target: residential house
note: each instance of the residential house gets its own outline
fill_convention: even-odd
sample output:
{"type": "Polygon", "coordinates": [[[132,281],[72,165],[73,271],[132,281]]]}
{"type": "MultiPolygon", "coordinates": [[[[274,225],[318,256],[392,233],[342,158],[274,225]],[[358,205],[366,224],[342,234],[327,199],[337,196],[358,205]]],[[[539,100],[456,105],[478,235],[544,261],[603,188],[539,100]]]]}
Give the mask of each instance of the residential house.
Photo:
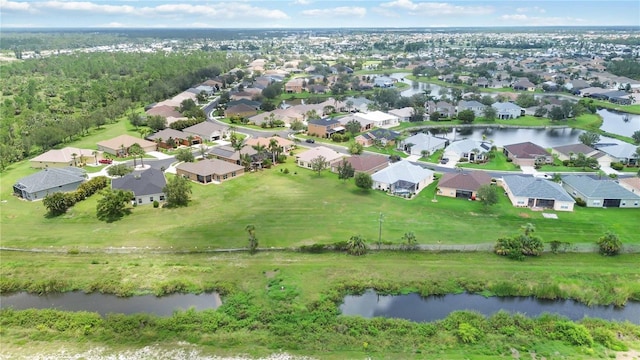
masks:
{"type": "Polygon", "coordinates": [[[165,194],[163,190],[166,185],[166,180],[163,172],[160,170],[152,168],[141,171],[135,171],[119,178],[112,179],[111,185],[112,189],[117,189],[131,191],[134,195],[135,201],[138,205],[151,204],[155,201],[161,202],[165,202],[165,194]]]}
{"type": "Polygon", "coordinates": [[[301,93],[306,83],[305,79],[303,78],[296,78],[289,80],[285,85],[285,89],[284,89],[286,93],[301,93]]]}
{"type": "Polygon", "coordinates": [[[323,138],[327,138],[336,133],[344,133],[345,128],[338,120],[330,118],[326,118],[324,119],[320,118],[320,119],[309,120],[307,133],[311,136],[315,136],[323,138]]]}
{"type": "Polygon", "coordinates": [[[75,191],[81,183],[85,182],[86,174],[84,170],[74,167],[66,167],[62,168],[46,168],[36,173],[20,179],[13,185],[13,191],[14,195],[30,201],[43,199],[46,195],[58,192],[66,192],[75,191]]]}
{"type": "Polygon", "coordinates": [[[537,164],[549,164],[553,163],[553,156],[545,149],[540,146],[530,142],[522,142],[524,143],[511,144],[503,147],[503,152],[506,157],[512,160],[514,164],[521,166],[534,166],[537,164]]]}
{"type": "Polygon", "coordinates": [[[247,118],[257,114],[257,110],[253,107],[248,105],[243,104],[239,104],[234,106],[228,107],[224,112],[224,116],[228,118],[230,117],[237,116],[247,118]]]}
{"type": "Polygon", "coordinates": [[[438,184],[438,195],[450,197],[469,199],[475,200],[477,196],[477,191],[482,185],[491,184],[491,177],[487,172],[481,171],[472,171],[470,172],[464,172],[444,173],[438,184]]]}
{"type": "Polygon", "coordinates": [[[289,152],[294,148],[295,144],[294,142],[285,138],[277,136],[273,136],[268,138],[264,137],[250,138],[245,141],[245,146],[254,147],[252,146],[264,145],[268,150],[271,140],[275,140],[277,142],[278,146],[282,148],[284,152],[289,152]]]}
{"type": "Polygon", "coordinates": [[[212,157],[228,162],[238,165],[242,165],[241,155],[247,155],[251,158],[252,162],[256,160],[257,152],[253,147],[249,146],[245,146],[237,152],[233,147],[226,145],[218,146],[209,149],[208,154],[212,157]]]}
{"type": "Polygon", "coordinates": [[[427,101],[425,107],[425,109],[428,115],[429,115],[435,112],[439,113],[439,118],[453,118],[456,114],[456,107],[451,104],[447,102],[443,101],[438,101],[437,103],[433,101],[427,101]]]}
{"type": "Polygon", "coordinates": [[[379,155],[366,154],[364,155],[356,155],[337,160],[331,163],[331,172],[338,173],[338,168],[341,162],[345,161],[351,165],[355,171],[355,173],[361,172],[369,174],[372,174],[389,166],[389,160],[387,156],[379,155]]]}
{"type": "Polygon", "coordinates": [[[335,161],[341,159],[347,155],[339,153],[327,147],[323,146],[316,147],[296,155],[296,164],[301,167],[311,169],[311,161],[321,156],[325,159],[326,166],[329,167],[335,161]]]}
{"type": "Polygon", "coordinates": [[[354,140],[364,146],[369,146],[377,144],[381,146],[393,145],[400,138],[401,134],[398,132],[387,129],[382,129],[378,128],[367,132],[360,135],[356,136],[354,140]]]}
{"type": "Polygon", "coordinates": [[[477,86],[479,88],[487,88],[490,86],[491,82],[491,81],[484,77],[479,77],[476,79],[475,86],[477,86]]]}
{"type": "Polygon", "coordinates": [[[534,84],[526,78],[523,78],[513,83],[512,87],[514,90],[531,91],[535,91],[536,85],[534,84]]]}
{"type": "Polygon", "coordinates": [[[599,143],[595,145],[597,149],[609,155],[614,162],[620,162],[624,164],[632,166],[640,164],[640,160],[635,153],[637,146],[628,143],[622,142],[613,142],[611,143],[599,143]]]}
{"type": "Polygon", "coordinates": [[[124,156],[128,155],[129,148],[134,144],[140,145],[145,152],[155,151],[157,148],[156,142],[149,141],[144,139],[138,138],[124,134],[111,139],[102,141],[97,143],[98,150],[112,155],[119,156],[124,156]]]}
{"type": "Polygon", "coordinates": [[[179,164],[176,168],[176,175],[183,176],[193,181],[205,184],[214,183],[220,183],[244,174],[244,167],[230,162],[217,159],[208,159],[193,163],[191,162],[179,164]]]}
{"type": "Polygon", "coordinates": [[[469,101],[460,101],[458,104],[457,111],[458,115],[461,111],[469,110],[473,111],[476,117],[480,117],[483,116],[483,113],[486,106],[483,104],[477,101],[473,100],[469,101]]]}
{"type": "Polygon", "coordinates": [[[237,105],[246,105],[256,110],[260,109],[261,104],[259,101],[255,101],[248,99],[247,99],[241,98],[243,99],[232,100],[228,102],[227,101],[226,107],[228,108],[233,107],[237,105]]]}
{"type": "Polygon", "coordinates": [[[535,177],[518,175],[506,175],[499,182],[503,187],[513,206],[518,207],[528,207],[534,209],[552,209],[558,211],[573,211],[575,200],[557,183],[544,179],[535,177]]]}
{"type": "Polygon", "coordinates": [[[514,119],[524,115],[525,110],[519,106],[513,103],[509,102],[497,102],[491,105],[496,111],[496,117],[499,119],[514,119]]]}
{"type": "Polygon", "coordinates": [[[345,99],[346,108],[348,108],[346,110],[350,112],[367,112],[368,110],[369,105],[373,103],[374,102],[363,97],[359,97],[355,98],[353,97],[349,97],[345,99]]]}
{"type": "Polygon", "coordinates": [[[372,129],[374,126],[374,122],[369,120],[366,120],[362,118],[354,116],[356,115],[355,114],[351,114],[335,119],[339,121],[342,126],[346,128],[346,126],[349,122],[354,121],[358,122],[360,125],[360,131],[358,132],[363,132],[372,129]]]}
{"type": "MultiPolygon", "coordinates": [[[[254,93],[248,91],[242,90],[244,91],[234,91],[229,93],[230,100],[233,101],[241,101],[239,100],[251,101],[255,95],[254,93]]],[[[231,107],[232,105],[228,105],[227,108],[231,107]]]]}
{"type": "Polygon", "coordinates": [[[618,183],[624,188],[636,194],[640,194],[640,177],[629,177],[625,178],[618,179],[618,183]]]}
{"type": "Polygon", "coordinates": [[[373,123],[373,127],[381,127],[386,128],[395,126],[399,124],[399,119],[397,116],[382,112],[383,111],[372,111],[374,112],[357,113],[353,115],[357,119],[361,119],[373,123]]]}
{"type": "Polygon", "coordinates": [[[388,113],[398,118],[400,122],[406,122],[410,121],[411,117],[414,113],[414,108],[412,107],[403,107],[405,108],[397,109],[393,109],[388,111],[388,113]]]}
{"type": "Polygon", "coordinates": [[[181,131],[169,128],[167,128],[157,132],[146,137],[146,139],[154,142],[161,148],[169,149],[177,147],[182,145],[186,146],[190,146],[194,144],[198,144],[202,142],[202,140],[199,136],[185,133],[181,131]]]}
{"type": "Polygon", "coordinates": [[[97,158],[102,156],[96,151],[86,149],[82,149],[71,147],[66,147],[62,149],[53,149],[46,152],[33,158],[29,161],[32,168],[48,168],[59,167],[80,166],[87,163],[97,163],[97,158]]]}
{"type": "Polygon", "coordinates": [[[562,177],[562,185],[565,190],[576,198],[579,198],[585,201],[587,207],[622,208],[640,208],[640,195],[628,190],[615,181],[609,179],[605,180],[597,180],[587,176],[568,175],[562,177]]]}
{"type": "Polygon", "coordinates": [[[445,149],[443,157],[456,160],[465,159],[464,161],[471,162],[482,162],[487,160],[492,145],[489,142],[469,139],[462,140],[453,142],[445,149]]]}
{"type": "Polygon", "coordinates": [[[229,129],[227,126],[216,123],[205,121],[192,126],[186,128],[182,130],[185,134],[190,135],[197,136],[206,141],[212,141],[219,140],[226,137],[229,133],[229,129]]]}
{"type": "Polygon", "coordinates": [[[372,188],[384,191],[388,191],[395,195],[403,195],[416,194],[433,182],[433,171],[411,163],[411,162],[403,160],[394,163],[372,175],[373,184],[372,188]]]}
{"type": "Polygon", "coordinates": [[[552,148],[552,154],[562,161],[575,159],[580,152],[589,158],[593,158],[597,159],[598,163],[601,167],[608,167],[611,165],[612,159],[611,157],[603,152],[588,146],[581,143],[573,144],[561,146],[556,147],[552,148]]]}
{"type": "Polygon", "coordinates": [[[160,116],[166,119],[168,125],[169,125],[179,120],[184,120],[188,118],[184,116],[177,110],[176,105],[156,105],[151,108],[145,111],[147,116],[160,116]]]}
{"type": "Polygon", "coordinates": [[[271,114],[273,114],[273,119],[283,121],[286,125],[290,125],[295,121],[304,121],[304,114],[297,111],[293,107],[289,107],[285,109],[276,109],[272,111],[268,112],[260,113],[249,118],[249,122],[256,125],[260,125],[264,123],[268,123],[271,119],[271,114]]]}
{"type": "Polygon", "coordinates": [[[397,148],[411,155],[421,156],[425,152],[431,154],[440,149],[444,149],[450,142],[446,139],[440,138],[424,133],[419,133],[398,142],[397,144],[397,148]]]}

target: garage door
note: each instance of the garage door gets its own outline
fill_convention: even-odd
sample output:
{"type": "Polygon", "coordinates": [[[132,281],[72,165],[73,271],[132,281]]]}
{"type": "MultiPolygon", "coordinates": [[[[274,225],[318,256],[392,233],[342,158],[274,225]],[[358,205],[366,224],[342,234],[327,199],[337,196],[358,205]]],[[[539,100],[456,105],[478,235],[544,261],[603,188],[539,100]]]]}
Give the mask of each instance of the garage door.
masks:
{"type": "Polygon", "coordinates": [[[603,206],[604,207],[611,208],[616,207],[620,207],[621,200],[619,199],[604,199],[603,206]]]}
{"type": "Polygon", "coordinates": [[[472,193],[471,191],[457,190],[456,193],[456,198],[464,198],[469,199],[472,197],[472,193]]]}

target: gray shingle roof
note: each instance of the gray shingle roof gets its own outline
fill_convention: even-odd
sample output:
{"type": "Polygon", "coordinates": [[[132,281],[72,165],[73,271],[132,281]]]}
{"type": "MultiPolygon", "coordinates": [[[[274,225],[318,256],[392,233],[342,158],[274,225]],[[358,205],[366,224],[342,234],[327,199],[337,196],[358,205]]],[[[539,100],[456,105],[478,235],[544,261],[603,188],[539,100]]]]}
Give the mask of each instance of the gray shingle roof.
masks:
{"type": "Polygon", "coordinates": [[[477,191],[482,185],[491,183],[491,177],[488,173],[481,171],[471,171],[473,172],[461,173],[444,173],[437,186],[456,189],[460,190],[477,191]]]}
{"type": "Polygon", "coordinates": [[[514,196],[521,197],[544,199],[551,199],[563,201],[575,202],[571,196],[557,183],[547,180],[528,176],[512,175],[503,176],[503,179],[514,196]]]}
{"type": "Polygon", "coordinates": [[[166,185],[166,180],[162,171],[152,168],[142,171],[135,171],[120,178],[112,179],[112,188],[114,189],[129,190],[133,192],[135,196],[140,196],[158,194],[163,192],[162,190],[166,185]]]}
{"type": "Polygon", "coordinates": [[[581,153],[585,155],[595,151],[595,149],[586,145],[580,143],[578,144],[573,144],[561,146],[554,147],[553,149],[562,154],[569,155],[571,154],[569,153],[577,154],[581,153]]]}
{"type": "Polygon", "coordinates": [[[403,160],[392,164],[388,167],[373,174],[371,178],[375,181],[388,184],[393,184],[400,180],[401,180],[416,184],[429,177],[433,177],[433,171],[420,167],[422,166],[415,165],[405,160],[403,160]]]}
{"type": "Polygon", "coordinates": [[[37,173],[28,176],[21,179],[16,182],[15,186],[29,193],[37,192],[59,187],[78,182],[84,181],[86,172],[84,170],[74,167],[65,167],[63,168],[48,168],[37,173]]]}
{"type": "Polygon", "coordinates": [[[600,197],[610,199],[640,199],[639,195],[633,193],[611,180],[596,180],[586,176],[568,175],[561,178],[567,184],[588,197],[600,197]]]}

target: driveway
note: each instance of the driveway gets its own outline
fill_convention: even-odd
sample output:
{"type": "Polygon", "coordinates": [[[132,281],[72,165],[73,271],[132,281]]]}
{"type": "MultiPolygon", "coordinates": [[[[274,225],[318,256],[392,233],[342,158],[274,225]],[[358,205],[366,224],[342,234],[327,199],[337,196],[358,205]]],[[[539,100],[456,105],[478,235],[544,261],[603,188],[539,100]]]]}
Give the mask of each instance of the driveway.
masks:
{"type": "Polygon", "coordinates": [[[153,156],[158,159],[163,160],[172,158],[172,156],[165,154],[161,152],[155,151],[151,151],[146,153],[152,156],[153,156]]]}

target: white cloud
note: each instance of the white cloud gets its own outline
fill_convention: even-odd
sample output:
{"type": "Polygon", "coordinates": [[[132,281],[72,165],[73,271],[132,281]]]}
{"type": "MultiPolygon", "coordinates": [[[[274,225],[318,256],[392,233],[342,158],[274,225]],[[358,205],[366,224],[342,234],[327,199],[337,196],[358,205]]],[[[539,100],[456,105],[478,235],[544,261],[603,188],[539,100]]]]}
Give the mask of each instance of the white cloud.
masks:
{"type": "Polygon", "coordinates": [[[367,11],[366,8],[360,7],[335,7],[337,8],[321,9],[315,9],[305,10],[301,12],[303,15],[312,16],[351,16],[364,17],[367,11]]]}
{"type": "Polygon", "coordinates": [[[22,2],[17,2],[4,0],[0,0],[0,10],[5,11],[26,11],[30,12],[34,10],[30,3],[22,2]]]}
{"type": "MultiPolygon", "coordinates": [[[[137,7],[129,5],[112,5],[81,1],[50,1],[27,3],[12,2],[4,0],[0,0],[4,10],[6,2],[8,9],[18,8],[22,10],[37,9],[51,11],[72,12],[76,13],[81,12],[90,15],[131,15],[151,17],[157,16],[176,17],[181,15],[194,16],[207,16],[226,19],[253,17],[257,19],[288,19],[289,17],[286,13],[280,10],[275,10],[253,6],[247,3],[239,2],[216,3],[210,6],[184,3],[166,4],[155,6],[149,6],[137,7]]],[[[142,2],[140,4],[148,4],[142,2]]]]}
{"type": "Polygon", "coordinates": [[[518,8],[517,7],[516,12],[521,13],[546,13],[546,10],[537,6],[533,6],[535,7],[528,7],[518,8]]]}
{"type": "Polygon", "coordinates": [[[560,26],[583,25],[587,23],[585,19],[569,17],[543,17],[529,16],[522,14],[511,14],[509,15],[503,15],[499,18],[503,20],[517,22],[517,25],[526,26],[560,26]]]}
{"type": "Polygon", "coordinates": [[[295,5],[308,5],[312,3],[312,1],[308,0],[294,0],[293,3],[295,5]]]}
{"type": "Polygon", "coordinates": [[[102,25],[104,26],[102,27],[113,28],[119,28],[126,27],[128,26],[122,23],[116,22],[111,22],[107,24],[102,25]]]}
{"type": "Polygon", "coordinates": [[[484,15],[493,13],[494,11],[493,7],[487,6],[467,6],[453,5],[449,3],[439,2],[414,2],[410,0],[396,0],[389,2],[380,4],[381,7],[388,8],[397,8],[407,10],[410,15],[430,15],[434,16],[443,15],[484,15]]]}
{"type": "Polygon", "coordinates": [[[401,16],[396,12],[392,11],[388,9],[378,8],[380,7],[375,7],[371,9],[371,11],[385,17],[392,18],[398,18],[401,16]]]}

